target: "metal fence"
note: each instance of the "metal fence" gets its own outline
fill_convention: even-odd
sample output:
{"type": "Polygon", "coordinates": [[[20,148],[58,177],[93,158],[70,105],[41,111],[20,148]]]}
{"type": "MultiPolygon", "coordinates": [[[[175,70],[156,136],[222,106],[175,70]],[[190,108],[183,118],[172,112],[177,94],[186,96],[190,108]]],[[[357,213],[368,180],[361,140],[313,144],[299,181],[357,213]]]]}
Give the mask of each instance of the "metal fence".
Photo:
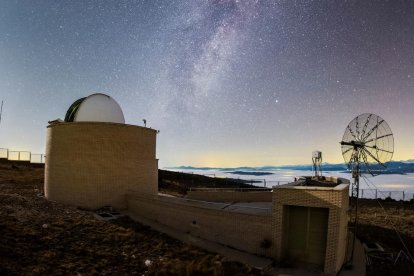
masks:
{"type": "MultiPolygon", "coordinates": [[[[390,199],[408,201],[414,199],[414,193],[405,191],[393,191],[374,189],[359,189],[359,198],[374,199],[390,199]]],[[[265,179],[248,179],[225,177],[219,177],[214,174],[198,174],[205,176],[213,178],[229,179],[233,179],[241,181],[244,183],[253,185],[258,187],[250,189],[258,189],[263,188],[261,189],[271,188],[275,186],[284,185],[289,183],[293,181],[279,181],[275,180],[269,181],[265,179]]],[[[241,190],[246,191],[251,188],[241,188],[241,190]]],[[[200,190],[204,188],[193,188],[193,190],[200,190]]],[[[212,189],[217,189],[216,187],[212,189]]],[[[222,189],[227,189],[226,187],[222,189]]],[[[233,189],[237,190],[238,188],[233,189]]]]}
{"type": "Polygon", "coordinates": [[[30,161],[31,157],[31,153],[27,151],[8,151],[8,160],[15,161],[30,161]]]}
{"type": "Polygon", "coordinates": [[[8,159],[8,149],[2,148],[0,148],[0,158],[4,159],[8,159]]]}
{"type": "MultiPolygon", "coordinates": [[[[257,178],[252,178],[248,179],[237,177],[238,178],[232,177],[224,177],[216,176],[216,174],[201,174],[197,173],[197,175],[200,175],[205,176],[211,178],[220,179],[224,179],[240,181],[240,183],[253,185],[259,187],[270,188],[274,186],[277,186],[287,184],[291,182],[292,181],[269,181],[265,179],[257,178]]],[[[181,173],[185,173],[187,172],[181,171],[179,172],[181,173]]],[[[195,173],[190,173],[193,174],[195,173]]],[[[293,177],[292,180],[293,182],[293,177]]]]}
{"type": "Polygon", "coordinates": [[[268,181],[266,182],[268,186],[269,187],[278,186],[287,184],[293,182],[293,178],[292,181],[268,181]]]}
{"type": "Polygon", "coordinates": [[[359,196],[360,198],[373,199],[388,199],[386,198],[397,200],[409,201],[413,199],[414,199],[414,193],[412,192],[407,192],[402,190],[396,191],[385,190],[373,189],[360,189],[359,192],[359,196]]]}
{"type": "Polygon", "coordinates": [[[0,158],[2,159],[6,159],[12,161],[24,161],[26,162],[43,164],[45,163],[46,154],[34,154],[29,151],[12,151],[8,149],[4,148],[0,148],[0,158]]]}
{"type": "Polygon", "coordinates": [[[44,154],[31,154],[31,157],[30,162],[33,163],[37,163],[44,164],[45,162],[46,155],[44,154]]]}

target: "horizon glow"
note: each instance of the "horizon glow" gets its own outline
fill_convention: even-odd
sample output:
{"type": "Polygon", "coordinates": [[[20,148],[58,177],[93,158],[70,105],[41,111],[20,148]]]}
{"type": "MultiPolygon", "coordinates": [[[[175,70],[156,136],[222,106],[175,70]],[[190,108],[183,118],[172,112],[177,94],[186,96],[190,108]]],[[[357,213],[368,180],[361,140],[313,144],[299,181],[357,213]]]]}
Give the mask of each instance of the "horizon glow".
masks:
{"type": "Polygon", "coordinates": [[[386,119],[394,134],[395,146],[393,160],[413,159],[414,77],[414,4],[409,1],[367,2],[355,1],[339,2],[331,1],[293,2],[214,0],[168,1],[155,0],[113,2],[89,1],[5,1],[0,2],[0,100],[4,100],[2,121],[0,127],[0,148],[44,153],[47,121],[63,117],[70,105],[79,98],[98,92],[107,93],[120,104],[128,124],[142,125],[142,119],[147,119],[147,126],[161,130],[157,138],[157,154],[161,167],[186,165],[223,167],[309,164],[313,150],[322,150],[324,162],[343,163],[340,143],[347,124],[360,113],[374,113],[386,119]]]}

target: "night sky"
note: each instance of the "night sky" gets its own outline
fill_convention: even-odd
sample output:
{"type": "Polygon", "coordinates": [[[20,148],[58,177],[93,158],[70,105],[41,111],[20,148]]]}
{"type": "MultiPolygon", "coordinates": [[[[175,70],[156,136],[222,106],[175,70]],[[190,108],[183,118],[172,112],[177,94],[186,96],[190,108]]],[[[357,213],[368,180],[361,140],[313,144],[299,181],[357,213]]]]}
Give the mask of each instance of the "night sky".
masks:
{"type": "Polygon", "coordinates": [[[3,118],[0,128],[0,147],[41,153],[45,152],[45,138],[47,121],[64,117],[68,107],[77,99],[96,92],[107,93],[122,106],[127,123],[141,125],[145,117],[148,126],[160,130],[157,140],[157,153],[161,167],[179,165],[208,166],[253,166],[310,163],[312,150],[322,150],[325,162],[343,162],[339,143],[347,125],[356,115],[368,112],[377,114],[387,121],[395,135],[395,160],[414,159],[414,1],[198,1],[194,0],[182,1],[15,1],[1,0],[0,5],[0,99],[4,100],[3,118]]]}

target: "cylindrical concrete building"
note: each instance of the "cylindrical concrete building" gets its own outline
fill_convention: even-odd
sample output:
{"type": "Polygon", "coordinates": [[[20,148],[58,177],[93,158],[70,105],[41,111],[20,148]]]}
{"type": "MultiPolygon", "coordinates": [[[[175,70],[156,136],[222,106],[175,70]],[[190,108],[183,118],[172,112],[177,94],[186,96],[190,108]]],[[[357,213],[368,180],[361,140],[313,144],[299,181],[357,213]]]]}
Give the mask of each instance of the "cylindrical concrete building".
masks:
{"type": "Polygon", "coordinates": [[[106,206],[112,206],[119,209],[126,208],[126,192],[131,191],[149,195],[156,195],[158,190],[158,162],[156,158],[156,139],[157,131],[153,129],[119,123],[105,122],[88,122],[84,120],[79,122],[74,121],[50,124],[47,129],[46,157],[45,170],[45,194],[47,199],[90,209],[94,209],[106,206]]]}

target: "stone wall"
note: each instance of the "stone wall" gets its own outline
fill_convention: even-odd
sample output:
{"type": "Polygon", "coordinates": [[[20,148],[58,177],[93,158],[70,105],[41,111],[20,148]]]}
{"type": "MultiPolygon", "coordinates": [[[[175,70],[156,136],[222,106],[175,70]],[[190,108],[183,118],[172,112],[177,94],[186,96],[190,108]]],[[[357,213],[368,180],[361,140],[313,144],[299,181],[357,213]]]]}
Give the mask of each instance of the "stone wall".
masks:
{"type": "Polygon", "coordinates": [[[119,209],[126,208],[126,191],[131,190],[138,191],[143,194],[155,195],[158,191],[158,162],[155,157],[156,151],[156,130],[142,127],[123,124],[95,122],[75,122],[71,123],[60,123],[49,125],[47,129],[47,135],[45,173],[45,194],[48,199],[81,207],[93,209],[109,205],[119,209]]]}

